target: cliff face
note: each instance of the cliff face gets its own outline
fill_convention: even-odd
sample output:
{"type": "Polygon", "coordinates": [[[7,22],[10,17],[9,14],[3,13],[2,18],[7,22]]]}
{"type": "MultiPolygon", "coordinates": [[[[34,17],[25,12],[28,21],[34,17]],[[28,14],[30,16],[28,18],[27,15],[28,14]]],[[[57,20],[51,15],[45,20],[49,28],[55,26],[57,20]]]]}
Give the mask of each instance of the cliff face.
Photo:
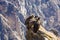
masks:
{"type": "Polygon", "coordinates": [[[17,15],[18,13],[17,9],[11,4],[10,3],[6,4],[8,3],[4,1],[0,1],[0,9],[1,7],[0,12],[0,39],[3,40],[26,40],[25,37],[25,32],[26,28],[24,24],[22,23],[17,15]]]}
{"type": "Polygon", "coordinates": [[[14,17],[12,20],[8,17],[7,19],[2,15],[0,13],[1,21],[1,27],[0,25],[1,30],[0,33],[1,31],[0,37],[1,35],[1,40],[23,40],[24,39],[25,40],[24,33],[25,32],[21,31],[20,27],[19,22],[15,20],[13,22],[14,17]],[[16,22],[15,24],[13,23],[16,22]],[[9,19],[10,19],[10,20],[9,21],[9,19]]]}
{"type": "Polygon", "coordinates": [[[26,26],[24,24],[26,18],[32,14],[36,15],[37,16],[41,17],[42,23],[42,24],[44,27],[45,28],[48,30],[53,29],[57,31],[59,35],[60,33],[60,0],[0,0],[0,39],[3,40],[25,40],[26,30],[26,26]]]}

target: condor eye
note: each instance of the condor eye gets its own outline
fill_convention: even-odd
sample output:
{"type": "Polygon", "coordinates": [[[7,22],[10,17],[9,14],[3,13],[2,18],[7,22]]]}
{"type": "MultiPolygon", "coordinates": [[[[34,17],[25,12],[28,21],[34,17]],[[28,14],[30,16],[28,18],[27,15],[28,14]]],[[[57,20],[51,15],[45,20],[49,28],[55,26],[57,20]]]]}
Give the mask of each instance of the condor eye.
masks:
{"type": "Polygon", "coordinates": [[[31,23],[37,20],[32,20],[32,19],[28,22],[32,22],[31,23]]]}
{"type": "Polygon", "coordinates": [[[28,21],[31,23],[33,21],[28,21]]]}

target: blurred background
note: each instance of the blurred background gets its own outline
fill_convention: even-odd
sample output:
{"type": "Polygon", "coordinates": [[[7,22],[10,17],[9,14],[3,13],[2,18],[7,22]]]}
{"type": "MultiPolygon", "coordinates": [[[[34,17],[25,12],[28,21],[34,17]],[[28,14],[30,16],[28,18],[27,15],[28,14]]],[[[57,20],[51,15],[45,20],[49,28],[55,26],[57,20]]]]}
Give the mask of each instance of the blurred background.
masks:
{"type": "MultiPolygon", "coordinates": [[[[51,29],[53,29],[57,31],[60,36],[60,0],[0,0],[0,14],[5,15],[9,17],[15,18],[16,15],[16,19],[19,21],[20,25],[20,30],[19,28],[21,35],[24,35],[20,38],[23,40],[22,38],[23,38],[25,34],[26,28],[24,24],[25,21],[27,17],[28,17],[33,14],[33,15],[37,16],[41,18],[42,24],[45,29],[49,31],[51,29]]],[[[0,22],[0,29],[0,34],[2,29],[4,28],[2,26],[1,28],[2,24],[1,23],[4,23],[2,22],[0,22]]],[[[7,18],[7,17],[6,16],[6,18],[7,18]]],[[[0,21],[1,21],[1,20],[0,19],[0,21]]],[[[25,39],[25,38],[24,37],[24,39],[25,39]]]]}

